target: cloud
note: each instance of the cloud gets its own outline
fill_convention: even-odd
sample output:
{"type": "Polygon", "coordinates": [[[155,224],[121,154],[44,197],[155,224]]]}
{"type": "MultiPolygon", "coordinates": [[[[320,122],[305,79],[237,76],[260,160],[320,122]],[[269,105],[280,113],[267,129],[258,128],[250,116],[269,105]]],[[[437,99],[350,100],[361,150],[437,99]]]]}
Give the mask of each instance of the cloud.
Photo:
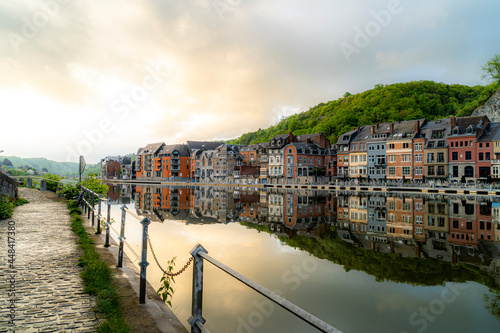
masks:
{"type": "MultiPolygon", "coordinates": [[[[216,0],[166,1],[162,0],[87,2],[53,0],[31,1],[9,0],[0,4],[0,63],[0,88],[12,113],[27,115],[43,128],[56,124],[60,128],[71,127],[72,131],[62,140],[74,147],[85,139],[84,131],[94,130],[101,118],[110,118],[119,130],[109,134],[104,142],[91,150],[87,160],[96,162],[104,155],[142,146],[149,141],[183,142],[189,139],[226,139],[273,124],[281,115],[304,110],[319,103],[336,99],[347,91],[354,93],[371,88],[374,84],[426,79],[452,83],[479,84],[480,67],[498,51],[499,40],[496,13],[500,7],[498,1],[484,0],[473,3],[465,1],[423,1],[401,2],[402,12],[392,17],[390,22],[348,64],[339,46],[343,42],[352,44],[357,28],[364,29],[367,23],[374,20],[373,13],[387,9],[391,1],[340,1],[314,0],[308,1],[216,0]],[[170,75],[124,118],[113,112],[113,104],[142,84],[148,68],[155,61],[168,65],[170,75]],[[26,24],[35,24],[36,32],[29,38],[22,34],[26,24]],[[30,96],[31,104],[17,103],[13,96],[30,96]],[[13,34],[25,38],[15,49],[11,43],[13,34]],[[48,18],[46,23],[39,21],[44,10],[48,18]],[[53,4],[52,13],[42,5],[53,4]]],[[[13,145],[12,152],[21,155],[44,154],[63,160],[67,157],[60,147],[61,139],[48,138],[43,148],[22,144],[13,145]]],[[[0,140],[5,141],[17,132],[7,128],[0,135],[0,140]]],[[[43,131],[32,125],[31,137],[44,136],[43,131]]]]}

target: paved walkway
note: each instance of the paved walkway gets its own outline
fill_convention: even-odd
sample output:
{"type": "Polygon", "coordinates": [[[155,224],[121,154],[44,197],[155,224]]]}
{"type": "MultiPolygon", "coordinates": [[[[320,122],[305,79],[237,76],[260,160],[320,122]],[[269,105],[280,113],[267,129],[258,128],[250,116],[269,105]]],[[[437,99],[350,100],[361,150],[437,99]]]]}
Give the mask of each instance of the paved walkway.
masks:
{"type": "Polygon", "coordinates": [[[68,211],[65,202],[60,201],[54,193],[23,188],[19,188],[19,196],[26,199],[31,203],[16,208],[12,219],[0,220],[0,332],[94,332],[97,325],[97,318],[92,309],[95,305],[95,298],[82,293],[83,284],[80,278],[81,269],[77,264],[80,254],[76,244],[76,239],[70,227],[68,211]],[[13,270],[10,266],[9,250],[15,253],[13,270]],[[9,316],[12,312],[15,316],[12,323],[9,316]],[[7,233],[14,230],[15,234],[7,233]],[[16,308],[10,308],[12,303],[16,308]]]}

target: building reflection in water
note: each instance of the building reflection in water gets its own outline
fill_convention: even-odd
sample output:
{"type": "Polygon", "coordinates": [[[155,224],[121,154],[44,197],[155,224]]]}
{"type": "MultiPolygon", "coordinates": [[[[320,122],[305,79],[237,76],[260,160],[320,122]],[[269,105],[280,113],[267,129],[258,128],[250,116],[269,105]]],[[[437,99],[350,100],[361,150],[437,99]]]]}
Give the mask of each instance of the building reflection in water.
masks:
{"type": "Polygon", "coordinates": [[[383,253],[392,253],[404,257],[432,258],[456,264],[462,262],[487,267],[492,259],[499,258],[500,238],[500,203],[491,201],[487,198],[466,196],[420,195],[412,197],[407,194],[389,195],[360,192],[342,192],[330,193],[323,191],[307,190],[250,189],[215,187],[136,186],[131,189],[117,189],[110,187],[110,197],[115,202],[126,203],[125,194],[133,197],[138,214],[147,217],[152,221],[177,220],[187,224],[228,223],[236,222],[266,227],[266,231],[291,239],[297,235],[316,238],[322,238],[333,230],[337,232],[339,238],[358,247],[383,253]]]}

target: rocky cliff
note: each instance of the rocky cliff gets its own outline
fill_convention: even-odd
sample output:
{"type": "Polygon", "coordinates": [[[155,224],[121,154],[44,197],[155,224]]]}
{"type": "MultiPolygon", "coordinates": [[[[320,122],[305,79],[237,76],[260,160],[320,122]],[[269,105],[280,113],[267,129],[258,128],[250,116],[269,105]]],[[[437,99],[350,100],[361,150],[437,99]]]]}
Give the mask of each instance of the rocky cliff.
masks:
{"type": "Polygon", "coordinates": [[[500,122],[500,89],[496,91],[496,92],[485,104],[485,105],[475,110],[472,115],[475,116],[485,115],[493,122],[500,122]]]}

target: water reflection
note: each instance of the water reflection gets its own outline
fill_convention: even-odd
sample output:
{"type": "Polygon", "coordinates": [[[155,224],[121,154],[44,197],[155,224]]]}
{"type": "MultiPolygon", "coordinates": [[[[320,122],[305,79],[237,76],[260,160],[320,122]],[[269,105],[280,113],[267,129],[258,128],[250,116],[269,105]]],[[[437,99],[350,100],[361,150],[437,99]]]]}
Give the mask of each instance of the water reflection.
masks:
{"type": "MultiPolygon", "coordinates": [[[[472,306],[476,310],[470,320],[463,318],[455,327],[455,331],[473,331],[473,321],[482,318],[487,331],[499,325],[478,309],[499,316],[499,298],[495,294],[500,281],[500,205],[485,198],[436,195],[398,196],[360,192],[331,192],[311,190],[244,189],[240,188],[149,186],[110,186],[110,196],[116,204],[132,203],[139,215],[148,217],[153,223],[150,230],[157,242],[161,234],[170,240],[165,246],[164,252],[185,253],[197,242],[207,242],[220,260],[265,285],[287,291],[286,274],[297,262],[303,262],[308,258],[293,252],[290,257],[282,254],[290,248],[314,255],[318,269],[300,288],[299,295],[291,291],[284,295],[301,304],[310,296],[311,312],[334,324],[342,313],[339,328],[349,331],[357,331],[373,327],[359,324],[355,313],[370,317],[382,329],[374,331],[392,331],[396,326],[408,331],[417,331],[414,327],[407,328],[409,316],[420,306],[432,302],[437,292],[433,289],[418,289],[414,286],[439,288],[465,282],[468,289],[442,318],[448,322],[434,323],[431,331],[449,330],[452,319],[460,310],[450,310],[472,306]],[[243,232],[242,227],[273,235],[279,242],[279,246],[243,232]],[[491,289],[489,294],[481,292],[469,280],[491,289]],[[363,272],[374,278],[377,284],[370,280],[353,272],[363,272]],[[332,304],[333,299],[342,300],[340,304],[332,304]],[[167,233],[162,227],[170,222],[167,233]],[[332,263],[346,271],[342,273],[332,263]],[[486,303],[477,307],[478,302],[486,303]]],[[[230,305],[223,310],[215,304],[209,318],[220,318],[215,331],[236,331],[238,322],[224,322],[224,314],[236,318],[243,313],[252,311],[251,301],[239,302],[252,296],[235,296],[234,292],[225,299],[220,296],[224,289],[216,272],[209,272],[216,277],[212,291],[206,291],[230,305]]],[[[274,322],[254,332],[277,332],[274,322]]],[[[189,300],[189,287],[179,287],[180,298],[189,300]]],[[[180,311],[182,317],[187,317],[189,304],[183,304],[186,308],[180,311]]],[[[287,330],[300,332],[295,321],[287,330]]],[[[160,276],[152,273],[156,281],[160,276]]]]}

